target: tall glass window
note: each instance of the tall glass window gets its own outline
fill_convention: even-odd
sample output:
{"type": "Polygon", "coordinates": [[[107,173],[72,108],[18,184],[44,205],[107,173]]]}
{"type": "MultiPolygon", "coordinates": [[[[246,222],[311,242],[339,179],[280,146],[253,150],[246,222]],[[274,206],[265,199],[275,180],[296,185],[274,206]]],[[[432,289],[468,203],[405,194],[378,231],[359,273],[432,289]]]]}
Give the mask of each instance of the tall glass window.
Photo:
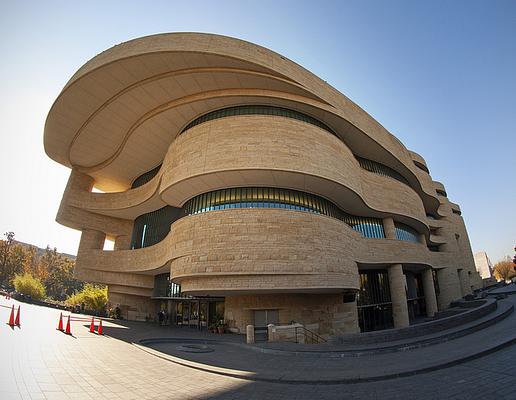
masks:
{"type": "Polygon", "coordinates": [[[295,119],[317,126],[335,135],[335,133],[326,125],[317,119],[298,111],[288,109],[269,105],[245,105],[241,106],[230,107],[210,112],[197,118],[191,122],[183,129],[181,133],[195,126],[205,122],[225,117],[245,115],[265,115],[278,116],[295,119]]]}
{"type": "Polygon", "coordinates": [[[360,281],[360,287],[357,298],[357,302],[359,325],[362,332],[393,328],[392,309],[392,305],[387,271],[383,270],[372,270],[370,271],[360,271],[359,277],[360,281]]]}
{"type": "Polygon", "coordinates": [[[131,243],[131,249],[136,249],[151,246],[163,240],[168,234],[172,223],[183,216],[182,209],[169,206],[167,206],[152,212],[144,214],[136,218],[134,222],[131,243]]]}
{"type": "Polygon", "coordinates": [[[153,297],[185,297],[181,292],[181,285],[173,283],[170,279],[170,273],[162,273],[164,274],[159,274],[154,277],[154,284],[153,297]]]}

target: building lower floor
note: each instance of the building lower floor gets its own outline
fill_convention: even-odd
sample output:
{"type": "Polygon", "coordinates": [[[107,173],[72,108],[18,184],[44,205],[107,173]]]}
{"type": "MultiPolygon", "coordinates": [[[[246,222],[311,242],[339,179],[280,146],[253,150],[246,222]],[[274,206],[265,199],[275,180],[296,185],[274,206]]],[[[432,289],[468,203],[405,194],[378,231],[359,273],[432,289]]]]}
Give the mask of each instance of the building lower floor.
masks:
{"type": "Polygon", "coordinates": [[[153,297],[145,297],[118,293],[110,290],[110,305],[120,309],[122,318],[141,320],[157,320],[160,313],[163,324],[192,328],[202,330],[224,325],[226,330],[242,334],[246,332],[246,326],[265,327],[269,324],[284,324],[299,323],[315,333],[328,337],[334,335],[404,327],[433,316],[437,311],[448,307],[449,302],[471,293],[473,288],[463,281],[468,277],[462,270],[448,268],[437,270],[417,265],[394,264],[389,266],[363,266],[359,271],[359,291],[291,292],[273,290],[257,293],[226,294],[221,296],[203,295],[192,296],[181,292],[181,287],[171,281],[169,273],[155,276],[153,297]],[[441,275],[443,283],[439,284],[441,275]]]}

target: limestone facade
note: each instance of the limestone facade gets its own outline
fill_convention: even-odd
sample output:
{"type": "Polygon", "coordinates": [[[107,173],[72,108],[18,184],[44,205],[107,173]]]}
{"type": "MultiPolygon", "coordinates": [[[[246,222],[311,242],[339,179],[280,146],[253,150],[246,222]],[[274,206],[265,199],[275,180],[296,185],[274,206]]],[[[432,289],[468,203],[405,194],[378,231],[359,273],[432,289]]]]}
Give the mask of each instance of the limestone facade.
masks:
{"type": "MultiPolygon", "coordinates": [[[[372,271],[387,272],[393,326],[406,327],[423,297],[428,316],[482,285],[473,260],[470,244],[459,206],[449,201],[443,184],[432,180],[423,156],[411,151],[353,102],[308,71],[280,55],[253,44],[213,34],[159,34],[121,44],[94,57],[71,78],[51,108],[45,127],[44,143],[47,155],[72,170],[56,219],[61,224],[82,231],[75,275],[84,280],[108,284],[111,305],[118,305],[126,319],[153,318],[163,298],[156,296],[156,277],[169,273],[170,282],[181,286],[181,294],[202,301],[212,298],[224,298],[224,319],[231,329],[244,333],[247,325],[253,325],[260,311],[268,311],[282,323],[294,321],[325,336],[357,332],[367,314],[363,298],[368,297],[361,274],[372,271]],[[266,206],[250,202],[232,203],[231,207],[201,208],[188,215],[185,207],[203,195],[234,188],[275,188],[313,196],[301,207],[298,199],[265,200],[266,206]],[[171,221],[168,233],[150,247],[138,242],[137,219],[166,208],[174,207],[182,217],[171,221]],[[135,185],[134,180],[155,168],[155,173],[143,184],[135,185]],[[106,238],[115,242],[114,251],[103,250],[106,238]],[[420,277],[410,283],[415,289],[409,291],[406,275],[420,277]],[[220,109],[221,115],[192,123],[220,109]],[[379,237],[364,234],[373,224],[379,237]],[[252,112],[223,112],[255,106],[252,112]]],[[[143,232],[154,227],[145,222],[143,232]]]]}

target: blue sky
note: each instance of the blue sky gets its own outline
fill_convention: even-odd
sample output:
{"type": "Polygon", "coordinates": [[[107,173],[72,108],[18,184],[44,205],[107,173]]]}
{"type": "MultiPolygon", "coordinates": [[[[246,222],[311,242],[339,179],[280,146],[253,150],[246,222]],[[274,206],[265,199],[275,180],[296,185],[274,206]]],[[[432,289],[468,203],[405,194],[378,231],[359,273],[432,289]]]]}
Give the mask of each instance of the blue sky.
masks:
{"type": "Polygon", "coordinates": [[[516,1],[264,1],[241,1],[141,1],[91,1],[74,4],[68,1],[0,2],[0,143],[1,177],[4,189],[0,198],[0,231],[14,230],[18,239],[44,247],[48,244],[66,252],[76,253],[80,234],[53,221],[70,171],[45,157],[42,142],[44,121],[52,103],[70,76],[90,58],[113,45],[140,36],[163,32],[186,31],[210,32],[241,38],[275,50],[312,71],[361,106],[412,150],[421,154],[427,161],[433,178],[444,183],[450,199],[461,206],[474,251],[486,250],[494,262],[511,253],[516,240],[516,1]]]}

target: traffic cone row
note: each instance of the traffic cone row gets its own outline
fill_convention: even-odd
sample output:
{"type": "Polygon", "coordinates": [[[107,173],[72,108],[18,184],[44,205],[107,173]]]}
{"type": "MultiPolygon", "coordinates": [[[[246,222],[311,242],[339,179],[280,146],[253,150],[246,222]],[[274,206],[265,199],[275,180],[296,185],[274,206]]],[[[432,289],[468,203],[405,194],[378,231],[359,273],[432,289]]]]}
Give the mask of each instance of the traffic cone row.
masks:
{"type": "MultiPolygon", "coordinates": [[[[102,319],[99,319],[99,323],[98,328],[96,333],[99,335],[103,335],[102,319]]],[[[95,333],[95,328],[94,317],[92,317],[92,320],[90,326],[89,332],[91,333],[95,333]]]]}
{"type": "Polygon", "coordinates": [[[13,304],[11,311],[8,323],[11,327],[17,326],[20,327],[20,306],[18,306],[18,309],[15,318],[14,306],[13,304]]]}
{"type": "MultiPolygon", "coordinates": [[[[66,327],[67,328],[63,329],[63,316],[61,312],[60,315],[57,330],[63,332],[68,335],[72,335],[71,330],[70,320],[70,316],[68,316],[67,320],[66,327]]],[[[100,318],[98,327],[97,332],[95,332],[95,317],[92,317],[92,319],[90,325],[89,332],[92,333],[97,333],[99,335],[103,335],[103,332],[102,321],[100,318]]],[[[18,312],[17,320],[19,323],[19,310],[18,312]]],[[[14,311],[14,305],[13,307],[13,313],[14,311]]],[[[11,324],[10,321],[9,324],[11,324]]],[[[13,318],[15,317],[10,317],[13,318]]]]}

